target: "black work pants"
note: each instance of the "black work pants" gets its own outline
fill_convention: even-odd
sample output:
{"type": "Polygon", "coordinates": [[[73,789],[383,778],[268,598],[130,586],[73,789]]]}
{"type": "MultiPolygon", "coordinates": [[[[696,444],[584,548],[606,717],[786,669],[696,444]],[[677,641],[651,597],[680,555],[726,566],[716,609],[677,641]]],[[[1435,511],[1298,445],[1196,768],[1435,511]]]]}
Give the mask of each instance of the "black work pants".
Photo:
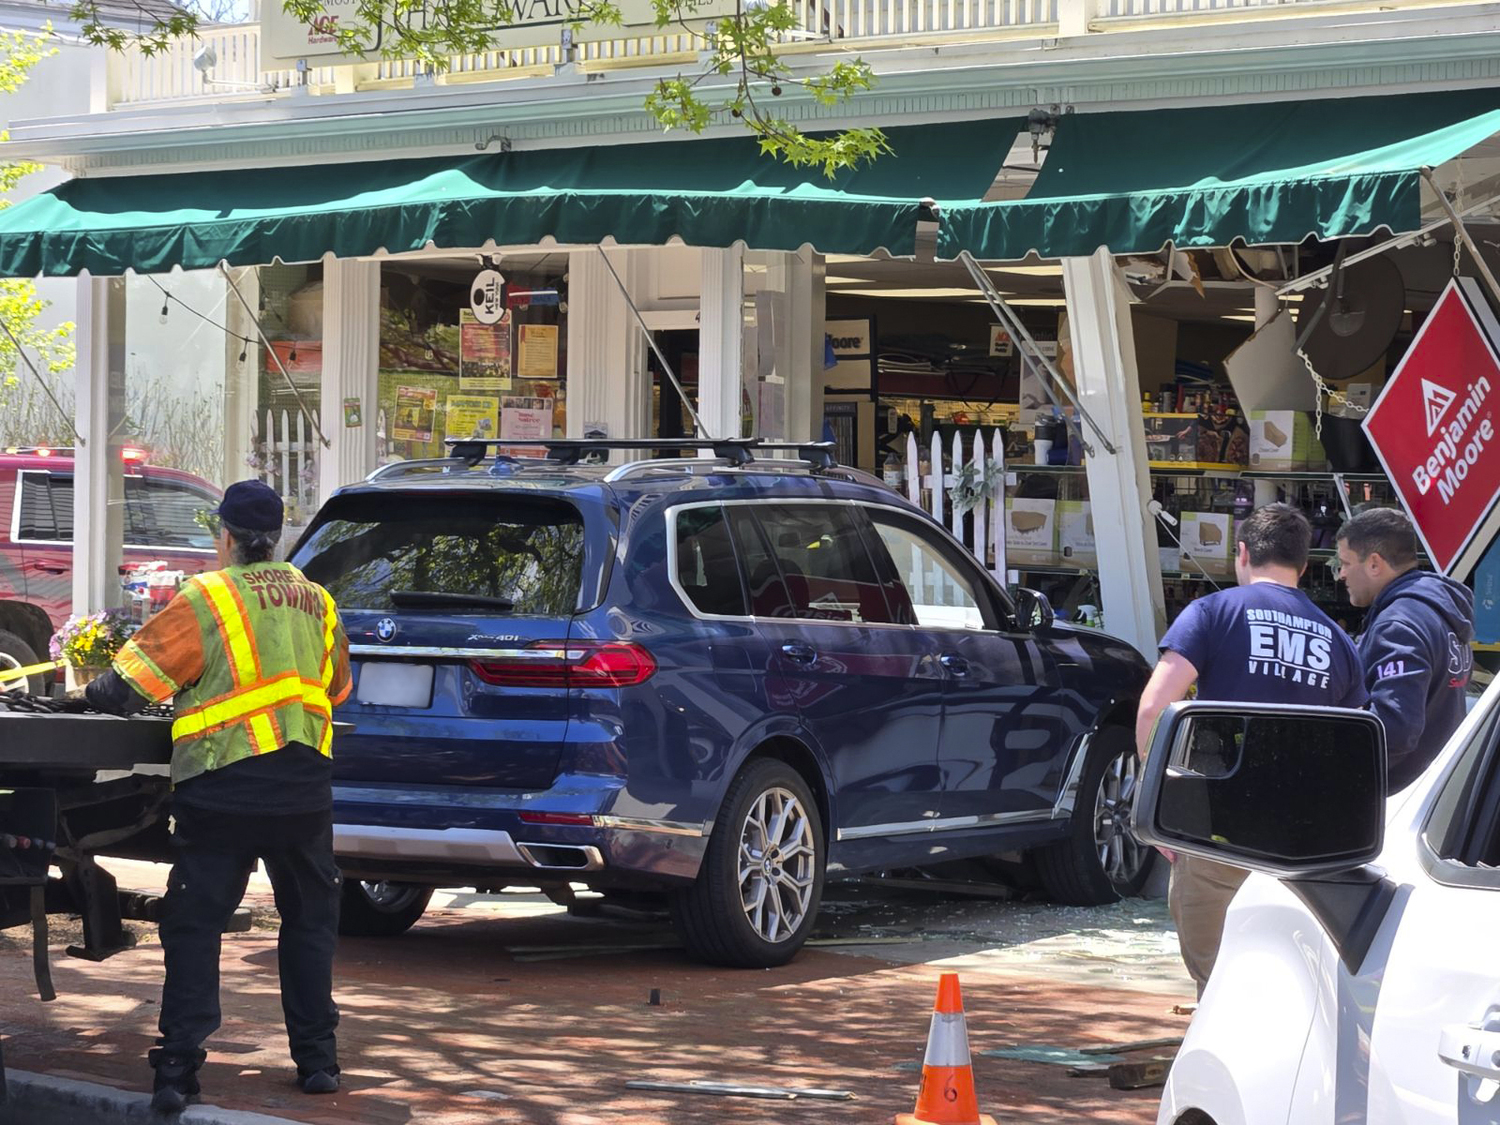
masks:
{"type": "Polygon", "coordinates": [[[301,1074],[336,1066],[335,1030],[340,1017],[332,998],[332,973],[342,881],[333,858],[331,812],[254,817],[178,808],[173,841],[176,848],[159,926],[166,971],[160,1017],[162,1055],[192,1056],[220,1025],[219,974],[221,935],[241,901],[257,859],[264,860],[281,920],[278,955],[282,1003],[291,1055],[301,1074]]]}

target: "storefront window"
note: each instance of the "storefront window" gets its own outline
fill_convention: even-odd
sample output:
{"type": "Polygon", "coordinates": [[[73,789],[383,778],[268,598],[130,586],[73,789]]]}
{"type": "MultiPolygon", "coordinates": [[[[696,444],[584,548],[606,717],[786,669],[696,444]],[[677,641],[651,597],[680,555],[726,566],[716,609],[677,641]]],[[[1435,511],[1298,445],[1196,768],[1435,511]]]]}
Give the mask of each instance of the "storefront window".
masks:
{"type": "MultiPolygon", "coordinates": [[[[445,440],[463,438],[541,440],[566,434],[566,254],[507,257],[498,268],[503,279],[501,316],[496,323],[485,323],[471,311],[471,292],[479,266],[471,261],[426,265],[388,265],[382,270],[380,346],[379,408],[376,420],[380,462],[446,456],[445,440]]],[[[499,449],[520,456],[542,456],[542,449],[520,446],[499,449]]]]}

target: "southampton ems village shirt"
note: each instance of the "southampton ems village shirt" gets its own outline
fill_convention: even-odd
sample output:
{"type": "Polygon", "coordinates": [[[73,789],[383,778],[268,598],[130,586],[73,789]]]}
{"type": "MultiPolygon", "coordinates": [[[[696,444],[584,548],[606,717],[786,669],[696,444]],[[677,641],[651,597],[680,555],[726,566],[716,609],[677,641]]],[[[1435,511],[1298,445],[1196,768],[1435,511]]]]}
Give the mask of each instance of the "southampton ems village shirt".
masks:
{"type": "Polygon", "coordinates": [[[1267,581],[1216,592],[1190,603],[1162,638],[1160,649],[1179,653],[1198,670],[1198,699],[1317,705],[1359,708],[1367,704],[1364,676],[1353,641],[1300,590],[1267,581]]]}

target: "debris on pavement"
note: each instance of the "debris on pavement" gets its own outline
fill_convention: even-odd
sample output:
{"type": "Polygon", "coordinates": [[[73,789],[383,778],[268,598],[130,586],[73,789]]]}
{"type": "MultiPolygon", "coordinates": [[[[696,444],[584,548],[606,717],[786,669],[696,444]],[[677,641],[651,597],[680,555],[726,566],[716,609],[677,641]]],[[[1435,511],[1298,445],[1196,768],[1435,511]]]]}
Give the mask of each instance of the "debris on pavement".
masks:
{"type": "Polygon", "coordinates": [[[699,1081],[683,1082],[663,1082],[644,1080],[634,1080],[624,1083],[628,1089],[700,1094],[714,1096],[741,1097],[782,1100],[814,1099],[821,1100],[851,1101],[856,1097],[851,1091],[815,1088],[788,1088],[699,1081]]]}

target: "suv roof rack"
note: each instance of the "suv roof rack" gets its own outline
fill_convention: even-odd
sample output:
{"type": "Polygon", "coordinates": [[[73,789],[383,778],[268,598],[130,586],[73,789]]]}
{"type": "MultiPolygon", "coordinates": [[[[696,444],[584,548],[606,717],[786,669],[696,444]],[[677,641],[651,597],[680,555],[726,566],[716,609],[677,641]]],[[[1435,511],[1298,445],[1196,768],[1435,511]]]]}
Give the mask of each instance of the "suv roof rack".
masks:
{"type": "Polygon", "coordinates": [[[592,454],[630,450],[673,450],[690,449],[711,451],[718,460],[732,467],[746,466],[755,460],[755,451],[795,450],[811,472],[837,467],[834,442],[789,443],[783,442],[765,442],[757,438],[724,439],[720,440],[675,438],[635,439],[450,439],[446,441],[454,457],[473,467],[479,465],[489,448],[538,448],[547,450],[547,458],[556,463],[570,465],[580,463],[592,454]]]}

